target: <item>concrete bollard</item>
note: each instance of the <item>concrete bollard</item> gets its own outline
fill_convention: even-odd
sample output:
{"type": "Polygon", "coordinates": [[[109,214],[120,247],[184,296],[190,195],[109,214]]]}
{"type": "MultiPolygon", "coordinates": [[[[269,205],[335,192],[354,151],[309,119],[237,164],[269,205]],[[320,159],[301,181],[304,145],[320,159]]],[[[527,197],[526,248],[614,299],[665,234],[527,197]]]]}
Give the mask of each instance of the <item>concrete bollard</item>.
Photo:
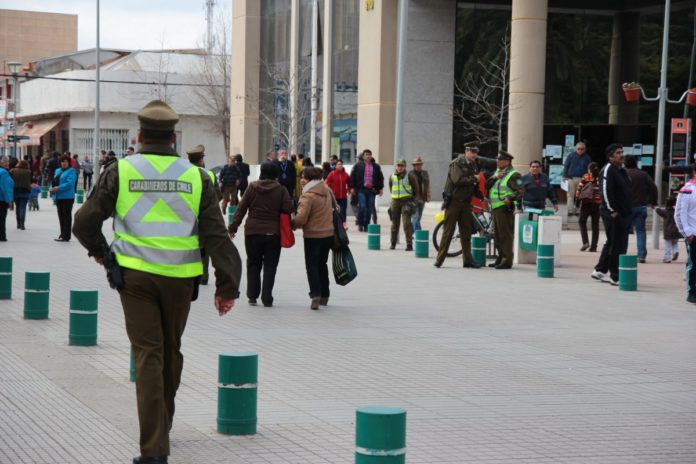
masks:
{"type": "Polygon", "coordinates": [[[554,244],[539,244],[537,248],[537,276],[543,278],[554,278],[554,244]]]}
{"type": "Polygon", "coordinates": [[[368,250],[380,250],[380,240],[381,228],[379,224],[369,224],[367,228],[367,240],[368,250]]]}
{"type": "Polygon", "coordinates": [[[619,290],[626,291],[637,291],[637,279],[638,263],[636,255],[619,255],[619,290]]]}
{"type": "Polygon", "coordinates": [[[37,320],[48,319],[49,307],[50,272],[25,272],[24,316],[24,319],[37,320]]]}
{"type": "Polygon", "coordinates": [[[217,432],[228,435],[250,435],[256,433],[257,425],[257,399],[258,377],[258,357],[256,353],[244,352],[246,353],[224,353],[219,355],[218,376],[218,395],[217,432]]]}
{"type": "Polygon", "coordinates": [[[480,236],[476,235],[472,235],[471,240],[471,250],[473,259],[475,263],[482,267],[486,265],[486,253],[487,255],[486,247],[487,243],[485,237],[480,236]]]}
{"type": "Polygon", "coordinates": [[[356,439],[355,464],[404,464],[406,456],[406,412],[403,408],[381,407],[367,407],[356,410],[356,439]]]}
{"type": "Polygon", "coordinates": [[[132,345],[131,344],[130,353],[130,375],[129,377],[131,382],[135,382],[136,380],[136,369],[134,353],[132,345]]]}
{"type": "Polygon", "coordinates": [[[228,208],[228,224],[232,223],[234,215],[236,211],[237,207],[236,205],[229,205],[228,208]]]}
{"type": "Polygon", "coordinates": [[[12,257],[0,257],[0,300],[8,299],[12,299],[12,263],[13,265],[12,257]]]}
{"type": "Polygon", "coordinates": [[[69,340],[69,345],[78,346],[95,346],[97,343],[98,300],[98,290],[74,289],[70,291],[69,340]]]}
{"type": "Polygon", "coordinates": [[[415,256],[419,258],[428,258],[429,254],[429,230],[419,230],[415,232],[415,256]]]}

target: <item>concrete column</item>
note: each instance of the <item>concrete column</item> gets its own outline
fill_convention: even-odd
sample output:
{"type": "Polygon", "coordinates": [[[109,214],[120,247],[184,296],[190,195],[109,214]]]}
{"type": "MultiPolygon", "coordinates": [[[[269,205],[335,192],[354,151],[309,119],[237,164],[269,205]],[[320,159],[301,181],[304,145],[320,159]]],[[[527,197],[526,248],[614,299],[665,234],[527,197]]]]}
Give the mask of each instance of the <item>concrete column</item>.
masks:
{"type": "Polygon", "coordinates": [[[637,124],[639,115],[639,105],[634,103],[629,104],[625,100],[621,86],[623,82],[635,81],[639,83],[640,73],[640,17],[639,13],[626,12],[614,14],[609,75],[608,92],[609,115],[607,120],[611,124],[637,124]]]}
{"type": "Polygon", "coordinates": [[[289,154],[297,154],[297,146],[298,132],[297,128],[298,88],[298,68],[299,46],[299,25],[300,9],[299,0],[292,0],[291,5],[290,49],[290,73],[289,78],[290,82],[289,97],[290,126],[289,131],[289,154]]]}
{"type": "MultiPolygon", "coordinates": [[[[332,74],[333,54],[333,1],[324,1],[323,40],[323,74],[322,115],[322,160],[327,161],[331,155],[331,143],[333,112],[333,78],[332,74]]],[[[334,154],[340,155],[339,152],[334,154]]]]}
{"type": "Polygon", "coordinates": [[[543,140],[546,45],[547,16],[548,10],[547,0],[513,0],[512,7],[510,71],[510,102],[507,149],[515,157],[513,165],[518,169],[526,167],[530,161],[541,157],[543,140]]]}
{"type": "Polygon", "coordinates": [[[232,7],[231,88],[230,143],[230,154],[242,153],[246,161],[252,164],[258,163],[264,154],[259,154],[259,116],[260,46],[261,31],[260,18],[260,8],[261,2],[257,0],[233,0],[232,7]]]}
{"type": "Polygon", "coordinates": [[[357,150],[361,151],[366,148],[370,148],[378,162],[385,167],[393,164],[394,156],[395,94],[396,70],[397,22],[398,0],[381,0],[381,1],[361,3],[360,14],[358,88],[358,131],[357,150]]]}

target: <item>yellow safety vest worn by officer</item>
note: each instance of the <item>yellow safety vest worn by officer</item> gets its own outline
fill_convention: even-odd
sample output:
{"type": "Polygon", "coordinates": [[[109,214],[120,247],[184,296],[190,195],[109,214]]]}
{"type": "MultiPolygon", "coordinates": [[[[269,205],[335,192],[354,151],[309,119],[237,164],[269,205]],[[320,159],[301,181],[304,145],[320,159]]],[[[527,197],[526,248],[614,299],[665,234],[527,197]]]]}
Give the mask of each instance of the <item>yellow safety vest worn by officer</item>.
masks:
{"type": "Polygon", "coordinates": [[[412,196],[412,188],[409,182],[407,173],[400,179],[395,173],[392,176],[391,199],[397,199],[404,198],[412,196]]]}
{"type": "Polygon", "coordinates": [[[115,240],[112,246],[119,266],[163,276],[186,278],[195,277],[203,273],[198,236],[198,219],[202,190],[202,180],[199,168],[178,157],[147,154],[137,154],[118,161],[119,191],[115,209],[116,215],[114,224],[115,240]]]}
{"type": "MultiPolygon", "coordinates": [[[[504,199],[513,194],[513,190],[508,186],[508,182],[512,176],[519,172],[513,169],[512,169],[501,179],[497,179],[489,191],[489,197],[491,201],[491,209],[495,209],[504,205],[505,203],[504,199]]],[[[497,169],[494,175],[497,176],[501,169],[497,169]]]]}

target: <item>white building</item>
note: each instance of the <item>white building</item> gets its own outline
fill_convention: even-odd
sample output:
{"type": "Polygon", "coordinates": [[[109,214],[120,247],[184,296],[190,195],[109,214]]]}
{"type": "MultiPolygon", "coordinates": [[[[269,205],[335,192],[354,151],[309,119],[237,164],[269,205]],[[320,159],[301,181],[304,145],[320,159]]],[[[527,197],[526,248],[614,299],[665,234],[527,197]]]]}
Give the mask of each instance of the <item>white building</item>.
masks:
{"type": "MultiPolygon", "coordinates": [[[[206,145],[206,162],[210,168],[225,162],[225,145],[219,121],[229,121],[229,116],[216,109],[212,92],[223,92],[224,76],[211,85],[205,80],[207,58],[198,51],[139,51],[103,50],[101,54],[100,91],[100,132],[99,149],[112,150],[120,157],[130,145],[137,148],[138,121],[136,115],[139,109],[152,99],[163,99],[181,116],[177,128],[177,151],[182,155],[187,148],[200,144],[206,145]]],[[[18,115],[18,134],[30,137],[22,142],[22,154],[40,154],[46,151],[69,151],[74,154],[95,156],[93,141],[95,122],[95,86],[94,49],[73,54],[45,59],[32,63],[35,78],[21,83],[21,96],[18,115]]]]}

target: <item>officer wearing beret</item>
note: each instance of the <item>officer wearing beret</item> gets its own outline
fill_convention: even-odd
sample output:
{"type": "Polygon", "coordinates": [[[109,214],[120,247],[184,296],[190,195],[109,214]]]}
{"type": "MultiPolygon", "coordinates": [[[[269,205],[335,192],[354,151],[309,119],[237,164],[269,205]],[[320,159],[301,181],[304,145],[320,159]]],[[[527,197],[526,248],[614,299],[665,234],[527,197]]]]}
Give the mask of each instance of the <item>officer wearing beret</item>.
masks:
{"type": "Polygon", "coordinates": [[[443,207],[445,215],[442,238],[434,266],[438,268],[442,265],[447,255],[456,226],[459,229],[464,268],[477,268],[481,267],[474,261],[471,251],[471,237],[473,228],[471,200],[477,191],[479,166],[477,162],[479,149],[477,144],[470,143],[465,146],[465,153],[460,155],[450,163],[443,193],[443,207]]]}
{"type": "Polygon", "coordinates": [[[513,263],[514,217],[516,206],[523,192],[521,174],[512,167],[513,155],[501,149],[497,158],[497,170],[486,182],[490,201],[494,225],[495,243],[498,253],[495,263],[488,265],[497,269],[510,269],[513,263]]]}
{"type": "Polygon", "coordinates": [[[417,206],[413,200],[414,194],[418,189],[416,179],[407,175],[406,169],[406,161],[402,159],[396,162],[395,172],[389,179],[388,183],[391,194],[391,202],[390,206],[391,214],[391,244],[390,249],[395,249],[398,239],[400,223],[403,221],[403,227],[406,238],[406,246],[405,251],[412,251],[413,230],[411,219],[412,215],[417,212],[417,206]]]}
{"type": "MultiPolygon", "coordinates": [[[[219,202],[222,198],[222,194],[218,184],[214,173],[205,169],[205,164],[204,160],[205,156],[205,147],[200,144],[186,151],[190,163],[200,168],[202,172],[203,172],[209,176],[215,188],[216,196],[219,202]]],[[[200,285],[208,285],[209,277],[209,256],[204,248],[201,248],[201,254],[203,266],[203,273],[200,280],[200,285]]]]}
{"type": "Polygon", "coordinates": [[[209,251],[216,271],[216,291],[214,305],[221,316],[231,310],[238,295],[241,273],[240,255],[229,238],[218,206],[213,183],[208,175],[178,156],[172,146],[176,139],[174,130],[179,116],[165,103],[155,99],[138,112],[140,152],[112,164],[106,168],[85,203],[75,216],[74,234],[99,265],[113,254],[122,271],[123,279],[119,291],[125,317],[126,329],[135,356],[137,405],[140,428],[140,456],[133,459],[133,463],[166,463],[170,452],[169,435],[175,410],[174,400],[180,381],[183,362],[180,345],[195,288],[195,280],[203,273],[199,248],[203,246],[209,251]],[[109,249],[101,230],[103,222],[114,215],[114,240],[109,249]]]}

